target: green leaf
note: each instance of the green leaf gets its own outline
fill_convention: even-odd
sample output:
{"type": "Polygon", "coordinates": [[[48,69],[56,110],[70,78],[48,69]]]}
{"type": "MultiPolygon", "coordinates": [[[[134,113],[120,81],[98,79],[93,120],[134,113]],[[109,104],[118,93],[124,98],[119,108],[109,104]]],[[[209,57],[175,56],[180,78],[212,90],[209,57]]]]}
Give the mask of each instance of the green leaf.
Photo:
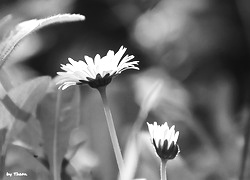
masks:
{"type": "Polygon", "coordinates": [[[67,89],[63,91],[55,89],[51,92],[47,94],[43,100],[39,105],[37,109],[37,116],[41,124],[43,134],[44,142],[44,148],[49,160],[50,168],[51,176],[52,174],[54,180],[60,180],[61,169],[62,161],[66,153],[68,148],[70,135],[73,129],[78,126],[79,120],[80,94],[79,87],[75,86],[67,89]]]}
{"type": "Polygon", "coordinates": [[[34,19],[22,22],[18,24],[0,44],[0,68],[1,68],[9,55],[20,41],[32,32],[44,27],[50,25],[57,23],[71,22],[78,21],[83,21],[85,18],[85,16],[77,14],[60,14],[58,15],[57,15],[42,19],[34,19]]]}

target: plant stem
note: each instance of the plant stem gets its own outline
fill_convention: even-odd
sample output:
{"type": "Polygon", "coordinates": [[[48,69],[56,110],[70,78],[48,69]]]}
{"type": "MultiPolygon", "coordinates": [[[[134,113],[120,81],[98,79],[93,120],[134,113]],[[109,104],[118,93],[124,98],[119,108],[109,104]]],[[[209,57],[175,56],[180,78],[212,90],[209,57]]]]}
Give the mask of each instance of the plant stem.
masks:
{"type": "Polygon", "coordinates": [[[0,179],[3,179],[5,171],[5,161],[7,148],[7,144],[5,138],[6,140],[6,135],[8,130],[6,129],[8,128],[4,128],[0,130],[0,149],[1,147],[0,152],[0,179]]]}
{"type": "Polygon", "coordinates": [[[250,119],[249,112],[249,108],[247,105],[246,109],[246,113],[245,113],[246,115],[247,113],[246,122],[247,120],[246,125],[244,137],[244,146],[242,152],[241,161],[239,177],[239,180],[243,180],[244,178],[246,167],[247,160],[248,156],[249,147],[250,135],[250,119]]]}
{"type": "MultiPolygon", "coordinates": [[[[2,128],[0,134],[1,134],[0,141],[1,148],[0,151],[0,179],[3,179],[5,171],[5,162],[7,149],[8,143],[8,139],[10,138],[6,138],[7,130],[8,129],[2,128]]],[[[2,94],[1,100],[3,103],[3,99],[2,98],[7,99],[13,101],[7,96],[5,96],[9,90],[13,88],[13,84],[12,84],[10,79],[5,69],[4,68],[0,68],[0,83],[2,86],[5,92],[2,94]]],[[[10,104],[12,104],[11,102],[10,104]]]]}
{"type": "Polygon", "coordinates": [[[167,180],[166,169],[167,160],[165,160],[161,159],[160,172],[161,180],[167,180]]]}
{"type": "Polygon", "coordinates": [[[58,167],[57,161],[58,161],[57,153],[58,149],[57,147],[58,139],[58,126],[60,119],[60,113],[62,97],[62,91],[58,91],[57,93],[56,104],[55,121],[53,135],[53,164],[51,168],[52,173],[53,177],[53,180],[61,180],[61,167],[58,167]]]}
{"type": "MultiPolygon", "coordinates": [[[[249,73],[247,70],[245,74],[244,72],[244,78],[242,79],[247,86],[246,85],[245,97],[244,97],[246,105],[247,121],[244,137],[244,146],[242,152],[241,162],[240,167],[239,180],[243,180],[244,178],[246,167],[248,155],[249,148],[250,130],[250,126],[249,107],[249,99],[250,101],[249,92],[249,73]]],[[[248,60],[250,56],[249,52],[250,48],[250,44],[249,21],[246,11],[245,6],[244,6],[247,1],[238,1],[237,0],[233,1],[235,3],[236,11],[236,12],[239,17],[239,22],[241,22],[243,35],[245,37],[246,41],[246,46],[248,51],[245,52],[247,52],[248,60]]],[[[243,111],[244,113],[244,108],[243,111]]]]}
{"type": "Polygon", "coordinates": [[[107,122],[110,135],[112,144],[113,146],[114,151],[120,174],[121,175],[124,165],[123,159],[122,156],[121,151],[118,140],[112,116],[109,105],[108,104],[106,92],[106,86],[101,87],[97,88],[101,96],[103,102],[104,110],[107,122]]]}

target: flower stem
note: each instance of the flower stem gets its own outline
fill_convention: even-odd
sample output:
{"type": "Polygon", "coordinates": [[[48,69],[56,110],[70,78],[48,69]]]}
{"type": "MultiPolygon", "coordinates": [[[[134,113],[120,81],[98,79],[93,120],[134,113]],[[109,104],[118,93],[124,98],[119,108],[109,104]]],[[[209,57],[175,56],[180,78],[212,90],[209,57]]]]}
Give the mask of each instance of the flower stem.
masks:
{"type": "Polygon", "coordinates": [[[239,176],[239,180],[243,180],[244,178],[246,167],[248,156],[249,149],[250,137],[250,118],[248,110],[249,110],[249,109],[248,105],[245,111],[242,112],[244,113],[246,117],[245,116],[247,123],[246,121],[246,125],[244,137],[244,146],[242,151],[241,160],[240,171],[239,176]]]}
{"type": "Polygon", "coordinates": [[[120,174],[121,175],[124,165],[123,159],[122,157],[121,150],[119,144],[114,125],[112,116],[109,105],[108,104],[106,92],[106,86],[102,86],[102,87],[97,88],[101,96],[103,102],[104,110],[107,122],[110,135],[116,159],[118,166],[118,167],[120,174]]]}
{"type": "Polygon", "coordinates": [[[161,159],[161,163],[160,170],[161,180],[167,180],[166,169],[167,160],[165,160],[161,159]]]}

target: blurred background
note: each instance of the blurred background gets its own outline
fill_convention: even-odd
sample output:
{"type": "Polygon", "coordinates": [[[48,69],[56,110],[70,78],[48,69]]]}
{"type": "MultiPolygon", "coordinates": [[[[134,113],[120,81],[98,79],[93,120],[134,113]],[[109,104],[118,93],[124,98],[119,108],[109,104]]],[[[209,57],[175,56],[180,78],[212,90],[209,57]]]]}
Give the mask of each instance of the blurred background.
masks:
{"type": "MultiPolygon", "coordinates": [[[[98,53],[103,57],[109,49],[117,52],[121,44],[128,48],[125,53],[135,55],[135,60],[139,60],[140,71],[127,71],[112,81],[108,88],[108,95],[122,149],[125,153],[130,133],[134,123],[141,118],[143,122],[138,138],[138,158],[134,165],[134,178],[145,178],[149,180],[159,179],[159,160],[155,155],[151,146],[145,121],[150,122],[156,121],[160,124],[166,122],[176,126],[176,130],[180,131],[179,144],[181,151],[177,159],[169,162],[168,171],[169,180],[222,180],[237,179],[240,171],[242,151],[245,143],[244,132],[250,129],[246,125],[249,120],[249,84],[250,10],[250,1],[244,0],[188,0],[48,0],[0,0],[0,18],[10,14],[13,18],[10,24],[1,30],[2,35],[17,23],[25,20],[43,18],[61,13],[78,13],[86,16],[86,21],[63,24],[59,24],[44,28],[32,34],[22,41],[10,56],[6,66],[13,80],[18,84],[35,77],[45,75],[55,77],[61,63],[66,63],[68,56],[78,61],[85,55],[93,57],[98,53]],[[148,106],[143,118],[139,115],[145,104],[145,99],[154,93],[153,101],[148,102],[148,106]]],[[[108,132],[100,98],[97,92],[84,85],[81,89],[81,130],[76,134],[87,141],[78,151],[74,160],[75,166],[85,179],[102,180],[116,180],[118,171],[108,132]]],[[[25,169],[33,169],[27,162],[20,165],[25,169]]],[[[16,161],[21,161],[24,156],[19,157],[17,152],[13,152],[18,157],[16,161]]],[[[245,179],[250,179],[250,173],[246,172],[245,179]]],[[[65,174],[65,179],[71,179],[65,174]]],[[[250,163],[248,158],[248,169],[250,163]]]]}

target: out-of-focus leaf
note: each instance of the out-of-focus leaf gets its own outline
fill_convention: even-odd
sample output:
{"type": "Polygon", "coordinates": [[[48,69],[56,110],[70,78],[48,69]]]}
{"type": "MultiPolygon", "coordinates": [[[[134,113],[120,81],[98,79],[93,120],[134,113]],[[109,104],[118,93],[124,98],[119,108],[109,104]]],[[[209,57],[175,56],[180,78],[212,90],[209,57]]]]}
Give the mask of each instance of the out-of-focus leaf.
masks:
{"type": "MultiPolygon", "coordinates": [[[[84,159],[81,157],[79,157],[79,152],[81,152],[83,153],[82,149],[84,149],[88,148],[83,145],[87,142],[87,137],[84,131],[83,131],[82,127],[79,126],[71,132],[71,135],[69,141],[69,145],[67,153],[65,155],[65,159],[69,161],[67,168],[66,167],[67,174],[69,174],[73,179],[73,177],[76,179],[84,179],[84,174],[79,167],[80,167],[88,172],[90,167],[86,168],[86,165],[88,164],[81,165],[77,164],[77,161],[75,161],[76,159],[82,163],[84,163],[84,159]]],[[[93,159],[92,156],[95,156],[87,153],[85,153],[81,156],[88,156],[88,163],[93,163],[93,159]]]]}
{"type": "Polygon", "coordinates": [[[5,38],[11,30],[12,29],[18,24],[17,19],[13,19],[13,16],[10,14],[9,14],[5,16],[0,19],[0,40],[1,42],[4,38],[5,40],[5,38]]]}
{"type": "Polygon", "coordinates": [[[1,124],[1,128],[7,127],[8,129],[5,142],[4,145],[4,150],[6,150],[7,146],[22,130],[25,127],[26,123],[32,115],[32,114],[36,107],[38,103],[44,96],[47,88],[49,84],[50,78],[46,76],[47,77],[42,77],[36,78],[25,83],[13,89],[5,95],[3,99],[1,100],[0,109],[1,116],[0,117],[1,124]]]}
{"type": "Polygon", "coordinates": [[[4,17],[0,20],[0,28],[4,28],[2,27],[5,26],[11,19],[12,18],[11,15],[8,15],[4,17]]]}
{"type": "MultiPolygon", "coordinates": [[[[40,77],[27,82],[17,87],[12,89],[1,99],[0,110],[0,131],[3,131],[3,137],[1,134],[1,164],[3,164],[5,160],[6,150],[8,145],[20,132],[24,127],[26,123],[30,117],[37,104],[42,98],[45,94],[47,88],[49,84],[50,78],[48,77],[40,77]]],[[[5,166],[0,166],[3,167],[5,166]]]]}
{"type": "Polygon", "coordinates": [[[161,93],[160,91],[162,90],[163,82],[162,80],[158,79],[156,82],[151,85],[151,87],[149,87],[147,92],[145,92],[144,97],[143,96],[141,100],[138,101],[141,101],[141,106],[140,104],[141,109],[147,113],[151,110],[152,107],[157,105],[159,103],[160,99],[160,93],[161,93]]]}
{"type": "Polygon", "coordinates": [[[60,23],[77,21],[81,21],[85,19],[85,16],[77,14],[60,14],[58,15],[57,15],[42,19],[34,19],[22,22],[17,25],[14,30],[12,30],[9,34],[0,44],[0,69],[8,56],[20,41],[32,32],[46,26],[51,25],[56,23],[60,23]]]}
{"type": "Polygon", "coordinates": [[[75,146],[70,146],[68,151],[66,155],[65,156],[67,160],[71,160],[75,155],[80,147],[85,144],[85,141],[83,141],[79,142],[80,143],[73,145],[75,146]]]}
{"type": "Polygon", "coordinates": [[[163,85],[164,84],[163,81],[158,79],[155,83],[149,85],[149,88],[145,88],[148,90],[144,92],[141,91],[139,87],[142,84],[139,82],[135,82],[135,87],[136,97],[137,101],[140,106],[140,109],[138,115],[132,129],[129,140],[135,138],[136,133],[140,130],[149,113],[153,108],[154,107],[158,106],[161,100],[162,100],[161,93],[163,85]]]}
{"type": "MultiPolygon", "coordinates": [[[[13,88],[13,85],[11,80],[8,75],[8,74],[5,69],[6,68],[1,68],[0,71],[0,81],[2,85],[2,86],[6,92],[7,91],[8,91],[13,88]]],[[[3,91],[0,95],[1,99],[3,95],[1,95],[5,93],[3,91]]]]}
{"type": "Polygon", "coordinates": [[[29,81],[17,87],[16,87],[9,92],[3,97],[2,102],[7,110],[17,119],[22,121],[27,122],[27,121],[36,107],[38,103],[44,96],[48,87],[50,81],[50,77],[46,76],[42,77],[39,77],[29,81]]]}
{"type": "Polygon", "coordinates": [[[53,88],[52,92],[48,93],[39,105],[37,109],[37,116],[41,124],[44,141],[44,148],[49,160],[51,174],[55,180],[60,180],[61,169],[62,161],[67,151],[69,142],[70,135],[73,129],[76,128],[79,122],[80,93],[79,87],[75,86],[76,87],[69,88],[63,91],[58,90],[53,88]]]}
{"type": "Polygon", "coordinates": [[[71,159],[70,163],[71,167],[68,169],[68,173],[73,177],[73,176],[78,178],[81,179],[85,179],[81,176],[83,176],[87,179],[89,179],[85,177],[89,177],[90,179],[90,173],[88,173],[94,170],[92,169],[96,169],[100,163],[97,154],[86,145],[82,146],[81,146],[75,154],[75,156],[71,159]]]}
{"type": "Polygon", "coordinates": [[[165,119],[172,120],[182,120],[186,119],[186,117],[190,115],[189,106],[189,97],[187,91],[182,87],[180,83],[176,81],[167,74],[161,69],[150,69],[144,73],[139,75],[134,79],[134,83],[135,97],[138,104],[146,111],[152,111],[158,116],[162,115],[165,116],[165,119]]]}
{"type": "MultiPolygon", "coordinates": [[[[20,180],[41,180],[41,177],[43,177],[42,180],[49,180],[49,171],[43,166],[34,158],[32,154],[29,153],[25,148],[11,144],[8,149],[8,151],[6,161],[7,166],[6,169],[5,173],[8,172],[22,172],[27,174],[27,176],[23,176],[20,180]]],[[[4,180],[9,179],[9,178],[5,176],[4,180]]]]}
{"type": "Polygon", "coordinates": [[[18,136],[14,142],[11,143],[18,146],[20,146],[26,149],[32,154],[36,157],[40,158],[44,158],[44,153],[42,147],[42,134],[40,124],[38,120],[32,117],[26,124],[22,131],[18,134],[18,136]]]}
{"type": "Polygon", "coordinates": [[[66,169],[68,175],[69,175],[75,180],[89,179],[92,175],[88,172],[91,172],[99,163],[98,158],[96,153],[88,147],[88,142],[87,144],[88,137],[89,137],[85,131],[85,126],[87,125],[84,125],[84,127],[79,126],[71,132],[71,136],[69,142],[69,146],[68,151],[65,155],[65,157],[69,162],[69,163],[66,169]]]}
{"type": "Polygon", "coordinates": [[[11,124],[13,122],[13,118],[9,111],[8,111],[2,103],[0,100],[0,129],[8,128],[11,124]]]}

